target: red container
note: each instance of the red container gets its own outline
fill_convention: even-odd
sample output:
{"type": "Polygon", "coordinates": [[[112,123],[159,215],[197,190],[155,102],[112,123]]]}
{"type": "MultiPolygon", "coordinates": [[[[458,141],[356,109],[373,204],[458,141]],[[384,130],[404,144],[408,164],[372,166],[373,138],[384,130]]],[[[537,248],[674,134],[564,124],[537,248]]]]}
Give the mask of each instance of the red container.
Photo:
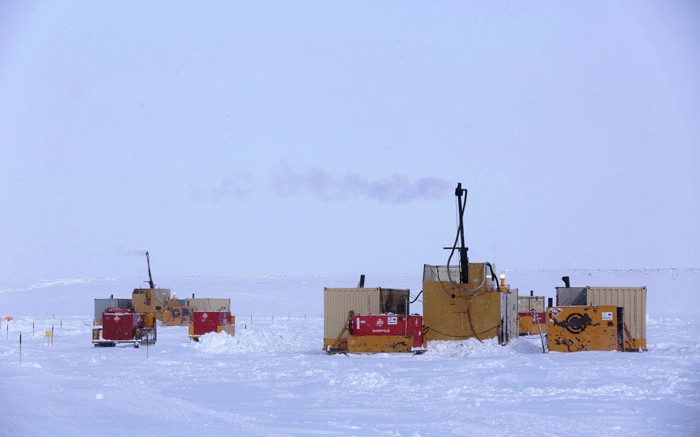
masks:
{"type": "Polygon", "coordinates": [[[351,318],[350,329],[351,334],[356,336],[381,335],[392,335],[409,336],[413,337],[413,347],[420,348],[423,344],[423,318],[419,315],[410,315],[383,314],[379,315],[358,315],[351,318]]]}
{"type": "Polygon", "coordinates": [[[136,329],[139,325],[141,319],[140,314],[132,312],[128,310],[120,309],[110,309],[103,312],[102,338],[106,340],[112,340],[116,341],[125,340],[130,340],[134,339],[136,329]]]}
{"type": "Polygon", "coordinates": [[[196,337],[211,332],[219,332],[219,327],[230,325],[231,317],[230,311],[193,311],[193,333],[196,337]]]}

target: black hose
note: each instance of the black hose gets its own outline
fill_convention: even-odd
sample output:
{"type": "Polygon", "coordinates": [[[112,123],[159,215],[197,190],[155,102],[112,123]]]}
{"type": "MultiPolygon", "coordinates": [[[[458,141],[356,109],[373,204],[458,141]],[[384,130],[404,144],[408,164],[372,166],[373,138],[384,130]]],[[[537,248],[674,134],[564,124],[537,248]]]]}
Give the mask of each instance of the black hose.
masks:
{"type": "MultiPolygon", "coordinates": [[[[451,260],[457,248],[457,244],[459,241],[461,235],[463,235],[463,227],[458,227],[453,245],[449,256],[447,262],[447,270],[448,280],[458,289],[464,292],[477,291],[475,290],[469,290],[468,287],[463,287],[457,282],[453,280],[451,275],[450,268],[451,260]]],[[[463,212],[466,207],[467,199],[467,192],[465,189],[465,194],[464,198],[460,204],[459,198],[457,199],[458,205],[458,210],[463,212]]],[[[439,280],[439,268],[437,269],[439,280]]]]}
{"type": "Polygon", "coordinates": [[[420,296],[423,292],[423,290],[421,290],[412,301],[409,302],[412,304],[417,301],[420,296]]]}
{"type": "Polygon", "coordinates": [[[487,262],[486,264],[490,270],[493,281],[496,283],[497,289],[499,285],[498,282],[498,281],[494,272],[493,267],[490,263],[487,262]]]}

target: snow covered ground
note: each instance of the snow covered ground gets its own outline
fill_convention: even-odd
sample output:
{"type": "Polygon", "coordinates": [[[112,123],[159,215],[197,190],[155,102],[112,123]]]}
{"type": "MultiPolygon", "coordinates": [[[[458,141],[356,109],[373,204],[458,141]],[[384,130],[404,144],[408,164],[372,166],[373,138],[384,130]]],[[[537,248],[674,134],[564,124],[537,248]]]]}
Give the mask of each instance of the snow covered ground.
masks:
{"type": "MultiPolygon", "coordinates": [[[[542,354],[538,340],[521,338],[504,347],[478,341],[431,343],[425,355],[325,355],[323,351],[322,286],[355,286],[357,277],[168,278],[155,282],[183,296],[231,297],[237,320],[237,335],[207,334],[199,344],[188,341],[185,327],[160,327],[155,347],[135,349],[131,347],[93,348],[90,342],[93,297],[130,297],[131,289],[141,284],[142,278],[99,278],[0,284],[0,316],[13,315],[15,320],[0,325],[0,436],[120,436],[133,434],[181,436],[191,435],[294,436],[329,435],[352,436],[517,435],[568,436],[575,432],[596,435],[700,435],[700,345],[695,336],[700,326],[693,309],[700,282],[700,270],[508,271],[508,282],[523,294],[531,290],[552,297],[563,273],[571,275],[573,285],[648,285],[647,353],[588,352],[542,354]],[[54,345],[48,345],[44,333],[54,328],[54,345]],[[20,355],[19,334],[23,341],[20,355]]],[[[392,275],[368,279],[368,285],[420,289],[419,275],[392,275]]]]}

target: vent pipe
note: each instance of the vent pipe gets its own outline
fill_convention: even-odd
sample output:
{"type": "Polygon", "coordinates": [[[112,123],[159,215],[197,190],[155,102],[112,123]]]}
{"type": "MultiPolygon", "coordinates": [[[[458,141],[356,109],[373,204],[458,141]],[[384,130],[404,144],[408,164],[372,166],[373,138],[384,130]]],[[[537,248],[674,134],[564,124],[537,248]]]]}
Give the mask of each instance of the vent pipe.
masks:
{"type": "Polygon", "coordinates": [[[570,288],[570,280],[569,276],[563,276],[562,279],[564,283],[566,288],[570,288]]]}

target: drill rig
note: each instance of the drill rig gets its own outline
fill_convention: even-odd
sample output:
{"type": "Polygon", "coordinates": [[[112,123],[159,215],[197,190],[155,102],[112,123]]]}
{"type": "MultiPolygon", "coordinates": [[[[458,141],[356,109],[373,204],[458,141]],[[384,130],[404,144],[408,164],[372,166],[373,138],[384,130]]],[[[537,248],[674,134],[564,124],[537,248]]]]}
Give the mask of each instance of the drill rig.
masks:
{"type": "Polygon", "coordinates": [[[459,182],[455,191],[459,219],[457,233],[452,246],[444,248],[451,251],[445,266],[424,265],[423,278],[423,313],[426,330],[425,337],[426,341],[439,340],[462,340],[474,338],[480,341],[491,338],[498,337],[500,343],[504,344],[512,337],[517,337],[517,290],[509,289],[505,284],[505,277],[501,276],[501,284],[496,276],[493,264],[486,262],[475,263],[469,261],[464,232],[464,214],[466,209],[467,191],[459,182]],[[450,264],[455,253],[459,253],[459,263],[455,266],[450,264]]]}

